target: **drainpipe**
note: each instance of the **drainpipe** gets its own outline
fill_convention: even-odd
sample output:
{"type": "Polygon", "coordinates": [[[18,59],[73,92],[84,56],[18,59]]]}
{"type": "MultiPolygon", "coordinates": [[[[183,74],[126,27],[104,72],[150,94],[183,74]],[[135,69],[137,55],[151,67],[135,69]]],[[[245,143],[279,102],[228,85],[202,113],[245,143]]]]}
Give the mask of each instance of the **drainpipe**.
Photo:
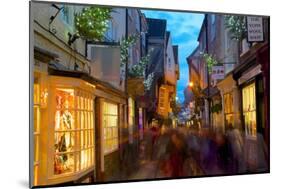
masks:
{"type": "MultiPolygon", "coordinates": [[[[209,127],[211,127],[211,117],[210,106],[211,102],[210,95],[210,83],[209,72],[209,68],[207,64],[207,93],[208,109],[208,119],[209,127]]],[[[208,14],[205,14],[205,20],[206,36],[206,51],[207,55],[209,53],[208,34],[208,14]]]]}

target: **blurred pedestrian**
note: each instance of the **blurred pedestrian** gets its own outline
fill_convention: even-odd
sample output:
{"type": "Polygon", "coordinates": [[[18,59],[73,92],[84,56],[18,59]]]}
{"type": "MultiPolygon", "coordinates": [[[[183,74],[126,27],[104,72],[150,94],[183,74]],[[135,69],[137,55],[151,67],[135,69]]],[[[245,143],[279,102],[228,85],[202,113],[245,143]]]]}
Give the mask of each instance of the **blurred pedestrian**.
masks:
{"type": "Polygon", "coordinates": [[[225,174],[229,173],[228,166],[230,162],[230,158],[228,158],[232,155],[228,152],[230,152],[229,147],[228,141],[225,135],[220,131],[219,130],[216,134],[216,138],[217,150],[217,162],[219,167],[223,174],[225,174]]]}
{"type": "Polygon", "coordinates": [[[183,166],[186,155],[185,144],[183,138],[175,131],[171,134],[171,138],[170,142],[167,147],[167,151],[169,154],[169,158],[167,163],[168,167],[169,175],[172,177],[176,177],[183,176],[183,166]]]}
{"type": "Polygon", "coordinates": [[[241,133],[238,128],[234,128],[234,126],[230,123],[228,127],[229,129],[227,132],[227,139],[229,143],[229,145],[231,156],[231,173],[233,173],[234,174],[243,172],[245,170],[244,153],[244,141],[241,133]]]}

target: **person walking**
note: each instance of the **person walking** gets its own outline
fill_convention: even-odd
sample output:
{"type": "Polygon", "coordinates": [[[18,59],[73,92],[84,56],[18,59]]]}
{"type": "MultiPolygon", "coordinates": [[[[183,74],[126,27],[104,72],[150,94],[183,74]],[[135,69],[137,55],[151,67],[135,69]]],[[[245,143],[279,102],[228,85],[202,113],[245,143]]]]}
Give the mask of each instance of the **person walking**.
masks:
{"type": "Polygon", "coordinates": [[[168,171],[169,176],[174,177],[178,177],[183,176],[183,169],[184,161],[186,156],[186,152],[185,145],[184,141],[176,131],[175,131],[171,134],[171,138],[170,142],[167,147],[167,152],[169,153],[168,166],[168,171]]]}
{"type": "Polygon", "coordinates": [[[233,174],[240,173],[244,171],[245,171],[244,154],[244,141],[241,133],[238,128],[234,128],[234,127],[230,122],[229,126],[229,130],[227,132],[227,139],[229,143],[229,145],[231,156],[231,163],[232,161],[231,168],[230,167],[232,175],[233,174]]]}

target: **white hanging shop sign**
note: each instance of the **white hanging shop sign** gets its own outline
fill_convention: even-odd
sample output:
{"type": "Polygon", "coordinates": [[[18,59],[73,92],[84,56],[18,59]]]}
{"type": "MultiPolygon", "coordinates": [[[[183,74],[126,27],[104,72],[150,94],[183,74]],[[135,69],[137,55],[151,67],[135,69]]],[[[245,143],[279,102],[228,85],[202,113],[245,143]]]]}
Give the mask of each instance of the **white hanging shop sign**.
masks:
{"type": "Polygon", "coordinates": [[[247,38],[248,42],[263,42],[264,40],[263,20],[262,17],[251,16],[247,16],[247,38]]]}

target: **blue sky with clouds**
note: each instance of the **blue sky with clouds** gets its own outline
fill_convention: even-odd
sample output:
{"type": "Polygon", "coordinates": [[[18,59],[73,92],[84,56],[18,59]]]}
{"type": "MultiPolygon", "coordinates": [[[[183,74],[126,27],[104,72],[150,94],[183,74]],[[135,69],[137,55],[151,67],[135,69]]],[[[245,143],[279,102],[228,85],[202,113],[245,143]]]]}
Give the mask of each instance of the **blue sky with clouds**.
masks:
{"type": "Polygon", "coordinates": [[[191,13],[176,12],[166,11],[161,11],[141,10],[146,16],[148,18],[152,18],[167,19],[167,30],[171,32],[173,45],[179,45],[179,58],[180,74],[180,78],[177,84],[177,95],[182,103],[184,100],[184,90],[187,84],[188,80],[188,66],[186,61],[186,57],[189,56],[198,44],[197,39],[203,20],[205,14],[191,13]]]}

